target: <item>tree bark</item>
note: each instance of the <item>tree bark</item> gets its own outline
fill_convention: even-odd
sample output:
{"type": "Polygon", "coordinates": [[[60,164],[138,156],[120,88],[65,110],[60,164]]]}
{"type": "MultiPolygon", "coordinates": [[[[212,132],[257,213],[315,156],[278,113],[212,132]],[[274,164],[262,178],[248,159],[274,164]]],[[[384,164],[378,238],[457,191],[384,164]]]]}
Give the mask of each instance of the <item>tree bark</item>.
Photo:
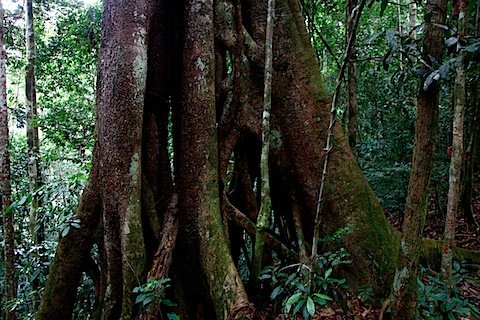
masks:
{"type": "Polygon", "coordinates": [[[357,116],[358,112],[357,89],[357,77],[356,64],[355,60],[357,59],[356,42],[356,29],[354,26],[355,14],[358,4],[358,0],[348,0],[346,6],[347,28],[347,43],[350,38],[352,49],[347,58],[349,62],[347,68],[347,99],[348,121],[348,141],[354,155],[356,152],[356,145],[358,129],[358,118],[357,116]]]}
{"type": "MultiPolygon", "coordinates": [[[[428,88],[424,88],[425,78],[421,82],[421,87],[417,99],[417,117],[415,131],[415,138],[411,172],[404,218],[403,232],[400,244],[398,261],[396,267],[395,277],[393,287],[393,297],[392,314],[399,319],[415,319],[417,308],[417,276],[419,256],[421,251],[421,239],[426,216],[428,192],[433,160],[438,118],[439,82],[432,82],[428,88]]],[[[424,46],[422,55],[424,60],[432,64],[431,56],[437,61],[441,61],[443,49],[443,29],[434,24],[445,24],[446,0],[428,0],[427,5],[427,16],[431,16],[431,20],[426,21],[424,46]]]]}
{"type": "Polygon", "coordinates": [[[104,254],[99,262],[102,266],[102,293],[103,301],[96,301],[102,308],[102,319],[132,319],[137,311],[134,304],[133,288],[143,283],[147,269],[141,212],[142,154],[142,143],[143,111],[145,95],[147,63],[147,37],[149,30],[151,1],[138,1],[123,3],[107,0],[104,4],[102,37],[97,92],[97,107],[96,142],[90,179],[82,196],[77,213],[78,218],[82,221],[82,228],[61,239],[51,269],[54,274],[49,277],[37,319],[66,319],[73,308],[76,287],[80,276],[85,267],[83,263],[84,257],[89,254],[94,240],[99,246],[99,251],[104,254]],[[97,229],[102,236],[94,238],[97,229]]]}
{"type": "Polygon", "coordinates": [[[6,52],[4,44],[4,12],[2,3],[0,0],[0,190],[1,194],[0,201],[0,211],[3,217],[3,226],[4,248],[3,253],[5,276],[5,296],[6,304],[5,309],[5,320],[14,320],[17,318],[15,309],[11,310],[9,304],[17,298],[17,281],[15,275],[15,261],[14,220],[14,210],[7,211],[12,203],[11,194],[11,186],[9,130],[7,99],[6,76],[6,52]]]}
{"type": "Polygon", "coordinates": [[[40,157],[39,146],[39,134],[38,127],[35,122],[38,115],[36,99],[35,66],[36,57],[35,36],[34,26],[33,5],[32,0],[26,0],[25,4],[26,10],[26,59],[25,90],[25,104],[27,115],[28,170],[30,193],[32,196],[32,200],[30,204],[30,220],[29,222],[30,232],[33,237],[35,244],[39,244],[44,238],[42,225],[37,225],[39,220],[37,216],[39,204],[38,197],[35,192],[41,185],[40,157]]]}
{"type": "Polygon", "coordinates": [[[258,277],[262,268],[262,264],[264,249],[265,233],[269,226],[270,216],[270,189],[269,164],[270,142],[271,135],[270,130],[271,97],[272,89],[272,75],[273,71],[272,64],[273,27],[274,23],[275,0],[268,0],[265,48],[264,97],[262,119],[262,147],[260,163],[261,177],[261,200],[259,213],[257,219],[255,242],[255,247],[253,256],[252,279],[254,286],[258,288],[258,277]]]}
{"type": "Polygon", "coordinates": [[[147,68],[147,42],[150,25],[151,1],[120,2],[107,0],[104,2],[102,44],[100,49],[99,80],[97,95],[97,145],[100,165],[99,172],[100,193],[102,205],[103,247],[107,264],[106,269],[106,283],[104,315],[105,319],[132,319],[136,313],[133,291],[134,287],[141,285],[147,271],[147,265],[141,213],[142,157],[142,134],[147,68]]]}
{"type": "MultiPolygon", "coordinates": [[[[204,298],[210,297],[217,319],[226,319],[234,307],[248,301],[245,290],[236,269],[229,250],[229,243],[224,226],[220,209],[218,158],[218,146],[216,122],[215,89],[214,20],[213,1],[188,0],[185,9],[185,47],[183,57],[182,103],[180,113],[179,175],[178,179],[179,193],[179,211],[181,230],[179,235],[183,240],[180,248],[185,257],[191,258],[188,263],[198,261],[208,286],[208,292],[203,292],[204,298]],[[200,251],[191,250],[196,247],[200,251]]],[[[192,284],[190,276],[182,274],[181,279],[184,292],[192,292],[192,284]]],[[[204,308],[207,313],[208,305],[200,307],[205,301],[199,301],[197,308],[204,308]]],[[[192,294],[192,301],[200,299],[192,294]]],[[[201,287],[195,289],[202,291],[201,287]]]]}
{"type": "MultiPolygon", "coordinates": [[[[442,276],[448,283],[452,284],[452,274],[453,254],[451,249],[455,243],[455,230],[458,205],[460,198],[460,183],[464,152],[464,113],[466,101],[466,84],[465,80],[466,74],[466,70],[464,60],[462,55],[459,56],[462,58],[456,70],[454,93],[453,135],[452,142],[452,149],[449,173],[449,186],[447,210],[444,235],[445,246],[442,256],[441,270],[442,276]]],[[[468,3],[464,0],[459,0],[462,1],[457,4],[460,9],[458,16],[458,31],[460,34],[465,33],[466,14],[465,9],[468,3]]]]}

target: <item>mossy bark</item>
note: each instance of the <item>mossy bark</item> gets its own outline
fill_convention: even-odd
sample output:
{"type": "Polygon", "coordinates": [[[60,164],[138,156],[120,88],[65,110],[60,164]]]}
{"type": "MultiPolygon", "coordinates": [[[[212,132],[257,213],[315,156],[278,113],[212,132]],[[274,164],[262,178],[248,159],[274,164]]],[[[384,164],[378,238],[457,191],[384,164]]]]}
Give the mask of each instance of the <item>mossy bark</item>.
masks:
{"type": "MultiPolygon", "coordinates": [[[[185,26],[185,48],[183,58],[184,69],[180,128],[181,132],[179,152],[179,209],[183,238],[188,240],[190,247],[185,255],[190,257],[197,254],[191,249],[198,247],[198,256],[193,261],[198,260],[210,291],[202,293],[210,297],[217,319],[226,319],[234,306],[244,303],[248,298],[231,256],[228,240],[222,219],[220,204],[218,160],[218,146],[216,122],[215,89],[215,74],[213,1],[189,0],[186,5],[185,26]]],[[[191,282],[183,283],[185,291],[190,290],[191,282]]],[[[183,245],[182,249],[187,251],[187,246],[183,245]]]]}

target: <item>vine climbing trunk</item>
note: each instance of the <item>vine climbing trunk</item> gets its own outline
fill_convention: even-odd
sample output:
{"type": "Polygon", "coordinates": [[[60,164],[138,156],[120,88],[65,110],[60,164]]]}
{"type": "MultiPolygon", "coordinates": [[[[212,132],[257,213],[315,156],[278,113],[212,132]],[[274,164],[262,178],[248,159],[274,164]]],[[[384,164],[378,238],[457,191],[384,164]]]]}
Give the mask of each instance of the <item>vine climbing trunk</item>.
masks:
{"type": "Polygon", "coordinates": [[[257,219],[255,243],[252,272],[251,278],[256,288],[258,284],[258,277],[262,268],[262,264],[264,249],[265,233],[269,226],[270,214],[270,189],[269,164],[270,142],[270,123],[271,103],[273,63],[273,56],[272,52],[275,0],[269,0],[268,2],[266,30],[265,51],[264,93],[262,120],[262,144],[260,164],[261,186],[261,199],[259,213],[257,219]]]}
{"type": "MultiPolygon", "coordinates": [[[[435,81],[431,84],[426,83],[426,76],[421,80],[421,85],[417,100],[417,114],[413,155],[404,219],[402,236],[399,249],[399,254],[393,286],[393,295],[392,314],[397,319],[416,319],[417,305],[417,277],[419,258],[421,252],[422,234],[426,216],[429,185],[433,162],[435,141],[438,119],[439,83],[435,81]]],[[[438,25],[443,25],[445,21],[446,0],[428,0],[427,7],[424,44],[422,58],[432,65],[434,59],[440,63],[443,50],[443,41],[444,30],[438,25]]]]}
{"type": "Polygon", "coordinates": [[[2,3],[0,0],[0,195],[0,212],[3,218],[3,231],[4,245],[3,254],[5,275],[4,286],[5,289],[4,294],[6,304],[4,308],[6,320],[17,320],[15,308],[12,309],[10,304],[17,298],[17,282],[15,274],[15,251],[14,228],[14,211],[9,208],[12,202],[11,196],[10,165],[10,155],[9,130],[7,100],[6,75],[6,52],[4,44],[4,12],[2,3]]]}

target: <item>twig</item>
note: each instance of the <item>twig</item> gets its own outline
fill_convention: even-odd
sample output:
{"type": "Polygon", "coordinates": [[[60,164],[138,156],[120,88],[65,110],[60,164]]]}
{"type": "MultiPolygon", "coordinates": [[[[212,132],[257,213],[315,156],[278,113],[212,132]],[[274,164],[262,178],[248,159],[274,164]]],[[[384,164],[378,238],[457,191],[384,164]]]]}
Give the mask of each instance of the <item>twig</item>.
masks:
{"type": "Polygon", "coordinates": [[[339,72],[334,93],[332,98],[330,123],[329,125],[327,138],[326,142],[324,163],[316,211],[314,231],[312,246],[311,263],[314,264],[317,255],[318,239],[319,239],[320,215],[321,211],[326,178],[328,165],[329,155],[333,147],[331,141],[336,120],[337,112],[337,108],[336,106],[341,85],[345,70],[349,62],[348,58],[352,49],[353,40],[353,36],[356,32],[363,9],[367,0],[363,0],[359,5],[352,30],[349,36],[346,50],[344,56],[343,62],[339,72]]]}

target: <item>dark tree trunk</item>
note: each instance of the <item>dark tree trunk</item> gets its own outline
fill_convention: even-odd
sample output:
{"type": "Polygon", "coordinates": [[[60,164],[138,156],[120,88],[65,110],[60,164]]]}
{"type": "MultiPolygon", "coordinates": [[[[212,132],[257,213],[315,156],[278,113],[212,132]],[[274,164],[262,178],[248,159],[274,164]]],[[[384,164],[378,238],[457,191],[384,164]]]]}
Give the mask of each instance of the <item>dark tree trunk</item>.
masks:
{"type": "Polygon", "coordinates": [[[15,275],[15,261],[14,220],[14,210],[7,211],[12,202],[11,195],[11,186],[9,130],[7,99],[6,76],[6,52],[4,44],[4,12],[1,0],[0,3],[0,212],[3,217],[3,228],[4,246],[3,253],[5,276],[4,296],[6,301],[5,312],[5,320],[16,320],[16,314],[15,310],[10,311],[9,303],[17,298],[17,283],[15,275]]]}
{"type": "Polygon", "coordinates": [[[354,27],[354,18],[358,3],[358,0],[348,0],[346,7],[347,29],[346,35],[347,43],[349,38],[352,43],[352,50],[350,54],[347,58],[348,59],[347,76],[347,99],[348,121],[348,137],[349,145],[355,155],[358,127],[358,114],[357,87],[357,80],[356,61],[357,57],[356,42],[356,30],[354,27]]]}

